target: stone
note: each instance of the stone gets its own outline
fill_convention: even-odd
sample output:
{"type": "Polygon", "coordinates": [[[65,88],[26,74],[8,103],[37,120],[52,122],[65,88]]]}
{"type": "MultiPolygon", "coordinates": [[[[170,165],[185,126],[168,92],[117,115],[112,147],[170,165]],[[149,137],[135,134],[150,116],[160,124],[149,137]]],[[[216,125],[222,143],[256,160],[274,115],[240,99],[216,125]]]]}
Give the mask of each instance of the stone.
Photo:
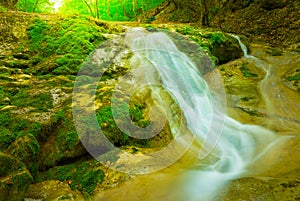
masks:
{"type": "Polygon", "coordinates": [[[22,201],[25,194],[28,188],[32,181],[32,177],[28,170],[26,168],[24,164],[17,159],[4,153],[0,152],[0,201],[22,201]]]}
{"type": "Polygon", "coordinates": [[[217,41],[214,43],[211,51],[213,55],[219,59],[219,64],[222,64],[239,58],[243,56],[243,53],[239,45],[237,40],[232,37],[230,37],[228,36],[225,40],[221,41],[217,41]]]}
{"type": "Polygon", "coordinates": [[[30,186],[25,196],[25,200],[33,200],[31,199],[46,201],[57,201],[61,200],[68,201],[82,201],[84,200],[82,195],[78,192],[72,190],[69,186],[67,180],[66,182],[62,182],[57,180],[49,180],[41,182],[40,182],[30,185],[30,186]]]}

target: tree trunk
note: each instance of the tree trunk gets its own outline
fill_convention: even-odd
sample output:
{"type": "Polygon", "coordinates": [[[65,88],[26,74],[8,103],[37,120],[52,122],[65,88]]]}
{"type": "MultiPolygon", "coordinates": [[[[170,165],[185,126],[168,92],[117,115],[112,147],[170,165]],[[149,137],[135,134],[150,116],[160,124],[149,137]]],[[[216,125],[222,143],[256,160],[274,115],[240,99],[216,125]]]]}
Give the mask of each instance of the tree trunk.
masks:
{"type": "Polygon", "coordinates": [[[110,17],[113,17],[111,15],[110,2],[111,4],[110,0],[108,0],[107,3],[108,4],[107,7],[107,12],[110,17]]]}
{"type": "Polygon", "coordinates": [[[205,26],[209,26],[209,12],[207,8],[206,1],[207,0],[201,0],[202,7],[201,11],[202,9],[202,25],[205,26]]]}
{"type": "Polygon", "coordinates": [[[124,18],[128,17],[127,16],[126,7],[125,8],[125,3],[123,1],[122,5],[124,14],[124,18]]]}
{"type": "Polygon", "coordinates": [[[98,0],[96,0],[96,18],[99,19],[100,19],[100,15],[99,11],[98,0]]]}
{"type": "Polygon", "coordinates": [[[40,0],[36,0],[32,11],[34,13],[36,11],[39,1],[40,0]]]}
{"type": "Polygon", "coordinates": [[[92,16],[95,17],[94,13],[92,9],[86,0],[83,0],[83,1],[87,6],[92,16]]]}
{"type": "Polygon", "coordinates": [[[135,3],[137,3],[133,0],[132,1],[132,11],[134,15],[135,17],[136,15],[136,8],[135,3]]]}

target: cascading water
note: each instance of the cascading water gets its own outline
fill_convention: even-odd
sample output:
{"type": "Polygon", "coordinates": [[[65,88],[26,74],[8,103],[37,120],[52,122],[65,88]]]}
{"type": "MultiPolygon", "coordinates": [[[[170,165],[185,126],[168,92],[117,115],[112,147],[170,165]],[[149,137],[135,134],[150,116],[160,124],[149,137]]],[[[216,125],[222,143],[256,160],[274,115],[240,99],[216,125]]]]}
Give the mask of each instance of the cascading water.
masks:
{"type": "MultiPolygon", "coordinates": [[[[182,192],[182,198],[178,198],[179,200],[196,201],[205,201],[214,200],[220,191],[231,180],[244,175],[247,171],[247,166],[255,161],[266,153],[280,138],[276,136],[270,131],[258,126],[248,125],[244,125],[225,115],[220,112],[220,107],[205,81],[189,57],[178,50],[176,46],[168,36],[161,32],[148,32],[142,29],[137,28],[128,31],[126,40],[129,46],[135,53],[135,60],[139,60],[139,63],[150,63],[156,70],[161,80],[163,86],[173,97],[178,103],[182,111],[187,122],[187,126],[199,141],[208,143],[201,149],[215,145],[215,150],[212,151],[213,159],[208,162],[202,163],[185,173],[186,181],[183,185],[182,192]],[[208,142],[209,135],[214,136],[208,142]]],[[[246,48],[242,46],[246,57],[247,53],[246,48]]],[[[199,150],[200,154],[204,150],[199,150]]]]}

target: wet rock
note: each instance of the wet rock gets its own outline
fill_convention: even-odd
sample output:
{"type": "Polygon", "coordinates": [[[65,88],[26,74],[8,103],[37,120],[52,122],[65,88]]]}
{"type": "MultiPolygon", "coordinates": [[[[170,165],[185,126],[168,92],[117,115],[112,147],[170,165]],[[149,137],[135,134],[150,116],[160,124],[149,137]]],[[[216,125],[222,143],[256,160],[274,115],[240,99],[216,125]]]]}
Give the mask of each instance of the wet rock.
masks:
{"type": "Polygon", "coordinates": [[[63,182],[55,180],[49,180],[30,185],[30,186],[25,196],[25,201],[33,199],[37,200],[46,201],[57,201],[61,200],[68,201],[82,201],[84,200],[82,195],[78,192],[72,190],[69,186],[67,182],[63,182]]]}
{"type": "Polygon", "coordinates": [[[40,151],[40,147],[38,142],[35,138],[35,137],[30,134],[25,134],[27,135],[18,138],[4,151],[17,158],[25,164],[27,164],[27,168],[30,170],[31,174],[35,175],[37,172],[37,164],[38,158],[40,151]]]}
{"type": "Polygon", "coordinates": [[[15,158],[12,157],[1,152],[0,153],[0,201],[22,201],[25,194],[29,186],[32,181],[32,177],[29,172],[26,168],[25,165],[15,158]]]}
{"type": "Polygon", "coordinates": [[[222,201],[235,201],[246,200],[265,201],[271,201],[275,200],[274,196],[272,192],[272,187],[266,182],[262,180],[256,178],[252,178],[248,177],[250,178],[243,178],[233,181],[230,186],[225,197],[225,198],[219,200],[222,201]]]}
{"type": "Polygon", "coordinates": [[[245,123],[251,119],[250,122],[258,118],[256,117],[264,116],[264,113],[260,111],[264,106],[264,102],[258,88],[259,81],[263,79],[265,75],[264,71],[256,66],[255,63],[250,62],[245,59],[241,59],[219,66],[218,68],[223,80],[226,93],[227,104],[229,107],[228,113],[232,116],[240,121],[245,123]]]}
{"type": "Polygon", "coordinates": [[[243,53],[239,45],[237,40],[231,37],[228,37],[224,40],[216,40],[212,47],[211,51],[213,55],[219,59],[219,64],[222,64],[239,58],[243,56],[243,53]]]}
{"type": "Polygon", "coordinates": [[[44,136],[45,140],[41,149],[41,154],[39,160],[39,167],[42,171],[58,164],[62,164],[70,162],[75,158],[85,155],[87,152],[81,143],[73,123],[69,123],[74,121],[72,119],[72,114],[70,109],[65,108],[60,110],[55,114],[53,115],[50,123],[49,128],[50,133],[47,133],[48,136],[44,136]]]}

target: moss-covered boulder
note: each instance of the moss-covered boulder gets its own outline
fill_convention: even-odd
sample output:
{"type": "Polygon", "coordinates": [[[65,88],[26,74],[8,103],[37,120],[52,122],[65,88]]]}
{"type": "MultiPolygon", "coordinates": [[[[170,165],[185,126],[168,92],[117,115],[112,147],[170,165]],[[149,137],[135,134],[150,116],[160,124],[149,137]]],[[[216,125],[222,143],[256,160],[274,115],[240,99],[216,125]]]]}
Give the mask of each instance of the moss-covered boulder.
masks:
{"type": "MultiPolygon", "coordinates": [[[[75,191],[81,191],[85,197],[89,197],[93,195],[95,190],[101,183],[104,179],[105,175],[103,170],[105,169],[101,164],[95,160],[91,159],[86,160],[80,160],[77,162],[60,166],[53,167],[39,176],[39,180],[58,180],[68,184],[71,189],[75,191]]],[[[30,189],[29,191],[30,195],[31,193],[30,189]]],[[[38,185],[41,186],[43,185],[38,185]]]]}
{"type": "Polygon", "coordinates": [[[38,166],[37,164],[40,152],[40,147],[39,143],[34,136],[30,134],[24,133],[24,136],[20,136],[4,151],[15,157],[24,163],[30,171],[32,175],[36,174],[38,170],[38,166]]]}
{"type": "Polygon", "coordinates": [[[217,30],[206,28],[202,28],[197,26],[177,25],[175,27],[167,26],[171,29],[175,29],[175,31],[186,36],[194,41],[198,43],[199,46],[206,50],[211,57],[215,64],[222,64],[234,60],[243,56],[243,53],[240,46],[238,42],[235,38],[228,34],[226,34],[217,30]]]}
{"type": "Polygon", "coordinates": [[[40,182],[30,185],[30,186],[25,196],[28,200],[32,200],[53,201],[83,201],[84,199],[82,195],[78,192],[72,190],[68,184],[67,182],[63,182],[56,180],[45,180],[47,181],[40,182]]]}
{"type": "Polygon", "coordinates": [[[226,94],[228,110],[228,114],[233,117],[238,119],[242,122],[247,123],[254,121],[259,121],[257,117],[263,117],[265,114],[262,112],[265,107],[263,98],[259,90],[259,82],[265,77],[265,72],[255,64],[256,63],[246,59],[239,59],[219,66],[218,70],[222,77],[226,94]]]}
{"type": "Polygon", "coordinates": [[[219,59],[219,64],[225,63],[239,58],[243,56],[243,53],[237,40],[234,38],[227,35],[226,37],[222,36],[222,34],[218,34],[220,35],[215,35],[212,39],[214,40],[212,45],[211,50],[212,54],[219,59]]]}
{"type": "Polygon", "coordinates": [[[75,158],[85,155],[87,152],[81,143],[75,128],[72,118],[72,110],[68,107],[62,107],[58,112],[53,115],[49,124],[49,133],[46,133],[41,140],[43,143],[39,160],[39,166],[41,170],[45,170],[58,164],[71,162],[75,158]]]}
{"type": "Polygon", "coordinates": [[[5,154],[1,152],[0,153],[0,200],[3,201],[22,201],[27,190],[33,179],[31,175],[27,169],[26,168],[24,164],[17,159],[5,154]]]}

